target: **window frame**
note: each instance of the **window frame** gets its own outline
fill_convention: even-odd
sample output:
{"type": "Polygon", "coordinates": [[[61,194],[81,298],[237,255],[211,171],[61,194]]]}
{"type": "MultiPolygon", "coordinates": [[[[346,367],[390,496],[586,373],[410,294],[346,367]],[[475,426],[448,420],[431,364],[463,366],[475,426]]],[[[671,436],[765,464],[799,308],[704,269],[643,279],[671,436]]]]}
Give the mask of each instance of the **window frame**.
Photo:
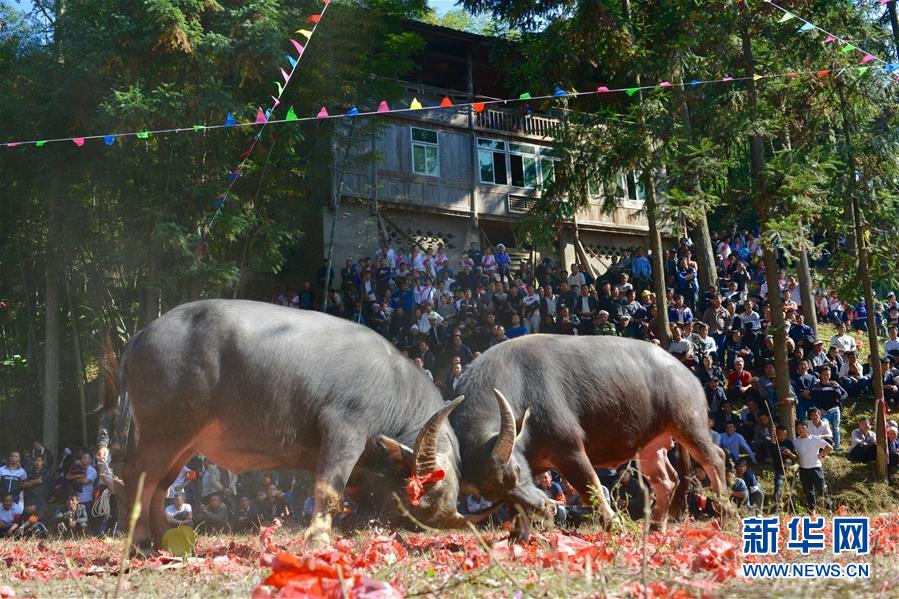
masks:
{"type": "Polygon", "coordinates": [[[440,131],[436,129],[429,129],[421,127],[410,126],[411,164],[412,173],[418,175],[432,177],[440,177],[440,131]],[[416,147],[421,147],[424,152],[425,172],[416,170],[416,147]],[[437,137],[435,142],[419,140],[415,139],[415,131],[421,131],[434,134],[437,137]],[[428,150],[433,150],[435,165],[434,172],[428,172],[428,150]]]}

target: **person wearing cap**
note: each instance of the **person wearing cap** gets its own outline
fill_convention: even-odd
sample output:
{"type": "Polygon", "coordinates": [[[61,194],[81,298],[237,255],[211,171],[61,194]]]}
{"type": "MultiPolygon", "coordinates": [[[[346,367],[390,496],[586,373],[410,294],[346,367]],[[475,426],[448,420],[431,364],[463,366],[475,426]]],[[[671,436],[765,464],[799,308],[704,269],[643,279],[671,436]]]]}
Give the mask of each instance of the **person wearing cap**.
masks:
{"type": "Polygon", "coordinates": [[[824,340],[813,338],[810,344],[812,348],[807,357],[810,362],[812,371],[816,372],[818,368],[830,362],[827,353],[824,349],[824,340]]]}
{"type": "Polygon", "coordinates": [[[502,278],[507,277],[511,274],[511,259],[503,243],[497,245],[495,256],[497,271],[502,278]]]}
{"type": "Polygon", "coordinates": [[[593,324],[594,326],[594,334],[599,335],[618,336],[619,332],[613,323],[609,322],[609,313],[604,310],[599,310],[594,318],[593,324]]]}
{"type": "Polygon", "coordinates": [[[633,338],[635,332],[633,329],[630,315],[626,314],[622,314],[618,320],[619,326],[619,332],[620,336],[624,337],[633,338]]]}

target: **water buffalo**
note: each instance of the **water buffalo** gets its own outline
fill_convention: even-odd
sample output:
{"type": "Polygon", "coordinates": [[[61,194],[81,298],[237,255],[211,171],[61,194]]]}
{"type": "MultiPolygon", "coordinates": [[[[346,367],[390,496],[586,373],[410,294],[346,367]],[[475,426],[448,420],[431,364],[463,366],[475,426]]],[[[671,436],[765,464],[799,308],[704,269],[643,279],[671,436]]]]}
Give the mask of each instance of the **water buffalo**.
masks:
{"type": "Polygon", "coordinates": [[[180,305],[150,324],[129,341],[121,355],[116,386],[109,384],[103,406],[108,414],[119,414],[109,428],[126,451],[121,469],[125,487],[119,494],[126,509],[134,499],[139,473],[147,473],[141,501],[145,508],[135,530],[135,544],[145,548],[150,541],[158,547],[166,527],[163,508],[166,490],[191,456],[200,453],[233,472],[268,469],[306,469],[315,472],[314,515],[306,536],[310,544],[328,543],[332,516],[338,510],[353,469],[380,472],[381,489],[362,489],[366,501],[379,491],[391,498],[383,504],[393,506],[392,493],[400,494],[410,515],[422,523],[441,528],[465,526],[465,519],[457,511],[458,482],[454,433],[443,423],[462,398],[446,406],[428,377],[382,337],[363,327],[328,315],[251,301],[207,300],[180,305]],[[129,434],[129,404],[134,424],[129,434]]]}
{"type": "MultiPolygon", "coordinates": [[[[545,511],[546,496],[533,484],[531,469],[557,468],[584,497],[593,496],[588,487],[600,485],[593,466],[617,466],[639,455],[641,466],[656,495],[654,519],[663,524],[677,477],[666,457],[673,436],[708,472],[715,492],[725,490],[723,452],[713,444],[707,425],[707,407],[703,391],[695,376],[674,357],[651,343],[609,336],[584,337],[538,334],[517,338],[492,347],[471,364],[456,389],[468,399],[449,417],[459,441],[463,487],[473,485],[488,499],[519,505],[530,513],[545,511]]],[[[600,516],[609,523],[613,513],[601,494],[596,494],[600,516]]],[[[526,519],[519,519],[516,535],[527,536],[526,519]]]]}

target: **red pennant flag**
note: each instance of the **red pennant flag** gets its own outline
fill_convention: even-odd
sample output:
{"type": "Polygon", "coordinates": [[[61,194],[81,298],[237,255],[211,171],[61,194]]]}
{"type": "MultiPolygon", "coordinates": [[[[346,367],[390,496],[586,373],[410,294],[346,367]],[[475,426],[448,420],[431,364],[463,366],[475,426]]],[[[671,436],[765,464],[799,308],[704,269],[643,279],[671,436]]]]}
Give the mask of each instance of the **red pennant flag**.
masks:
{"type": "Polygon", "coordinates": [[[82,137],[78,137],[72,139],[76,146],[81,147],[84,145],[85,141],[86,140],[82,137]]]}
{"type": "Polygon", "coordinates": [[[317,118],[325,118],[329,116],[329,114],[324,106],[323,106],[317,115],[317,118]]]}
{"type": "Polygon", "coordinates": [[[793,72],[787,74],[787,77],[792,79],[796,77],[797,75],[797,73],[793,72]]]}
{"type": "Polygon", "coordinates": [[[450,107],[453,105],[451,101],[448,97],[444,97],[440,104],[440,107],[450,107]]]}
{"type": "Polygon", "coordinates": [[[312,14],[306,21],[306,22],[319,23],[321,16],[320,14],[312,14]]]}
{"type": "Polygon", "coordinates": [[[477,102],[472,104],[472,108],[473,108],[475,112],[480,113],[485,109],[485,103],[483,102],[477,102]]]}
{"type": "Polygon", "coordinates": [[[252,150],[252,146],[250,147],[242,153],[240,154],[240,158],[247,158],[250,154],[252,150]]]}
{"type": "Polygon", "coordinates": [[[267,120],[265,114],[261,108],[259,109],[258,110],[257,115],[255,120],[255,124],[262,124],[267,122],[267,120]]]}
{"type": "Polygon", "coordinates": [[[328,6],[330,4],[330,0],[323,0],[323,2],[324,6],[328,6]]]}
{"type": "Polygon", "coordinates": [[[291,43],[292,43],[299,54],[302,55],[304,50],[304,47],[297,41],[293,39],[290,39],[291,43]]]}
{"type": "Polygon", "coordinates": [[[826,69],[822,70],[820,70],[816,73],[818,77],[823,77],[829,74],[830,70],[826,69]]]}

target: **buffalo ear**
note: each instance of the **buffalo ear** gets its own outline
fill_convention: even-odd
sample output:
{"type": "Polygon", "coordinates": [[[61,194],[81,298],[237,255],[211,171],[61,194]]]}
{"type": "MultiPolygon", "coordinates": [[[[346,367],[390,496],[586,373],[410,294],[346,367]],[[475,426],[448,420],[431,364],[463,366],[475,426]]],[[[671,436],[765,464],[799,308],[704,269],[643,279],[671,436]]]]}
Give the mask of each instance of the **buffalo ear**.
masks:
{"type": "Polygon", "coordinates": [[[397,469],[401,469],[405,471],[412,471],[414,464],[414,453],[412,449],[405,445],[389,437],[383,435],[379,435],[377,440],[379,445],[384,449],[391,461],[397,469]]]}

